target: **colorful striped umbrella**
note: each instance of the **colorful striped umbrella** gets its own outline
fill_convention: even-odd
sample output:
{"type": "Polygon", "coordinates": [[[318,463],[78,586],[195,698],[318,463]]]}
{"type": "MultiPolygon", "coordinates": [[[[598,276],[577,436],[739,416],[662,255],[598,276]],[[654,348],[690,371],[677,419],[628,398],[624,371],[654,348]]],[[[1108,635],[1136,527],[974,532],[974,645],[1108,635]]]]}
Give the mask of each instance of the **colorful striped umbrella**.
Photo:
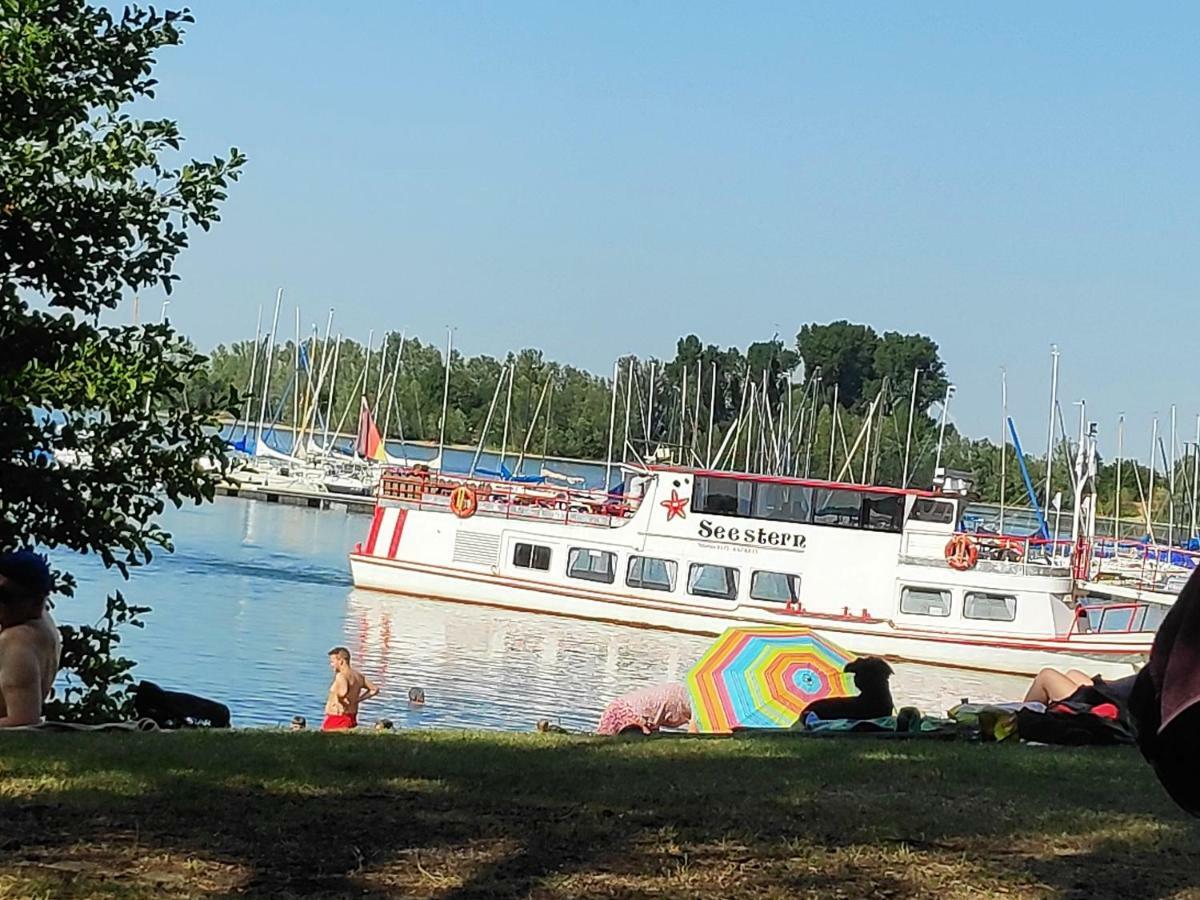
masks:
{"type": "Polygon", "coordinates": [[[841,697],[854,695],[853,676],[844,673],[844,666],[856,657],[804,627],[737,627],[723,633],[689,672],[687,681],[695,726],[701,732],[729,733],[736,727],[787,728],[794,724],[807,704],[826,697],[841,697]]]}

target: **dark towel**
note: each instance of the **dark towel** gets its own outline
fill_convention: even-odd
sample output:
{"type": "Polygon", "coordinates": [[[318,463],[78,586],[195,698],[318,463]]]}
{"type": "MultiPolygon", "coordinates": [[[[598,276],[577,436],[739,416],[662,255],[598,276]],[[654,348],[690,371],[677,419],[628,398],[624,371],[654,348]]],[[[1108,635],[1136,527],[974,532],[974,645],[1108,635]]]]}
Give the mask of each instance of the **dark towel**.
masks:
{"type": "Polygon", "coordinates": [[[1200,816],[1200,779],[1196,775],[1196,763],[1200,758],[1200,579],[1200,570],[1196,570],[1158,629],[1147,665],[1139,672],[1129,700],[1129,709],[1142,753],[1151,764],[1164,788],[1181,807],[1193,815],[1200,816]]]}

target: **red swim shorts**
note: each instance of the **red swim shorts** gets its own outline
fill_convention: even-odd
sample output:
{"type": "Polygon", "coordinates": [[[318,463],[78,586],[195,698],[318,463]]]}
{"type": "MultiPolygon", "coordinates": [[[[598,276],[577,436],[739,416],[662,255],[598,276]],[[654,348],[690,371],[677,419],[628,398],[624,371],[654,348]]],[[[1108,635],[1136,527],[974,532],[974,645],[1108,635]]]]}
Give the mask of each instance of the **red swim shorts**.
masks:
{"type": "Polygon", "coordinates": [[[341,715],[326,715],[321,727],[321,731],[333,731],[348,730],[357,727],[356,717],[341,715]]]}

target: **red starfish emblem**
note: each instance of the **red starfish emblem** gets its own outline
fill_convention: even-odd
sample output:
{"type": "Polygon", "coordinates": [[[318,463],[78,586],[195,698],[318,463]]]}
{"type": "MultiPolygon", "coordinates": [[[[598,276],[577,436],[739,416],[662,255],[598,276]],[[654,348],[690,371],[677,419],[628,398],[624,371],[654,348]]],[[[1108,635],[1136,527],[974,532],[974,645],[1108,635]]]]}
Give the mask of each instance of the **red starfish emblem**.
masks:
{"type": "Polygon", "coordinates": [[[688,498],[679,496],[677,490],[672,489],[670,498],[663,501],[659,504],[667,510],[667,521],[671,521],[676,517],[686,519],[685,509],[688,502],[688,498]]]}

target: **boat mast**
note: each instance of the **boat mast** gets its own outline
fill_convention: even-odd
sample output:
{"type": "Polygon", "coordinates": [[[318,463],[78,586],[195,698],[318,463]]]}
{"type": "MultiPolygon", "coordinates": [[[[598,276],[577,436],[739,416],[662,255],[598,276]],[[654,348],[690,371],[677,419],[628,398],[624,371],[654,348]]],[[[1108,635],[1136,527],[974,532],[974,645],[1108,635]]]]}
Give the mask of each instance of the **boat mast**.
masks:
{"type": "Polygon", "coordinates": [[[447,327],[448,334],[446,355],[441,418],[439,426],[438,460],[439,468],[444,468],[444,455],[445,434],[448,406],[448,396],[450,380],[452,353],[453,328],[447,327]]]}
{"type": "Polygon", "coordinates": [[[833,476],[833,472],[838,416],[838,408],[839,384],[835,381],[832,402],[832,410],[830,432],[830,443],[828,472],[827,479],[832,480],[833,476]]]}
{"type": "Polygon", "coordinates": [[[920,369],[914,368],[913,378],[908,415],[902,476],[901,488],[907,488],[909,480],[909,473],[912,433],[920,369]]]}
{"type": "Polygon", "coordinates": [[[258,421],[255,433],[256,437],[255,454],[258,455],[259,443],[265,444],[262,434],[265,421],[273,355],[279,313],[283,292],[281,286],[277,291],[277,296],[273,316],[272,327],[269,336],[269,342],[265,357],[263,389],[258,421]]]}
{"type": "Polygon", "coordinates": [[[508,363],[508,381],[504,423],[502,431],[502,439],[498,466],[498,470],[503,471],[506,455],[510,423],[512,399],[513,383],[515,379],[515,361],[508,363]]]}
{"type": "Polygon", "coordinates": [[[804,478],[810,477],[811,469],[811,461],[813,445],[817,432],[818,409],[820,390],[823,379],[819,366],[814,372],[814,382],[809,419],[809,429],[805,444],[805,455],[804,478]]]}
{"type": "Polygon", "coordinates": [[[939,435],[935,458],[935,464],[934,471],[936,476],[937,471],[941,468],[941,462],[944,444],[945,433],[948,417],[948,411],[951,399],[955,390],[955,385],[948,383],[943,401],[941,415],[941,420],[939,428],[939,435]]]}
{"type": "MultiPolygon", "coordinates": [[[[259,304],[256,325],[256,329],[252,355],[249,385],[246,391],[250,397],[249,405],[244,411],[243,438],[248,436],[250,421],[253,412],[256,377],[256,367],[261,339],[262,304],[259,304]]],[[[236,425],[230,436],[232,440],[236,433],[236,425]]]]}
{"type": "Polygon", "coordinates": [[[1057,405],[1057,397],[1060,353],[1057,345],[1052,345],[1052,375],[1046,462],[1046,472],[1043,508],[1048,508],[1051,497],[1051,482],[1053,465],[1054,445],[1054,428],[1057,405]]]}
{"type": "Polygon", "coordinates": [[[474,475],[484,446],[498,400],[499,394],[509,370],[507,364],[500,372],[493,394],[472,462],[468,472],[469,477],[474,475]]]}
{"type": "Polygon", "coordinates": [[[1176,407],[1173,403],[1170,408],[1171,414],[1171,441],[1168,465],[1169,469],[1168,480],[1169,500],[1168,505],[1168,547],[1174,547],[1175,486],[1175,474],[1177,430],[1176,407]]]}
{"type": "Polygon", "coordinates": [[[999,518],[998,533],[1003,535],[1005,530],[1006,482],[1008,434],[1007,424],[1008,418],[1008,403],[1006,370],[1002,367],[1002,426],[1000,450],[1000,463],[999,518]]]}
{"type": "Polygon", "coordinates": [[[680,452],[680,464],[687,464],[683,459],[683,449],[685,445],[685,432],[687,416],[688,367],[685,362],[682,368],[682,375],[680,401],[679,432],[679,437],[678,444],[680,452]]]}
{"type": "MultiPolygon", "coordinates": [[[[715,404],[717,380],[717,364],[715,359],[712,364],[712,375],[710,387],[710,395],[708,425],[706,441],[706,453],[705,462],[706,468],[712,466],[712,446],[715,417],[715,404]]],[[[1198,432],[1200,432],[1200,417],[1198,417],[1198,432]]],[[[1200,444],[1200,436],[1197,443],[1200,444]]]]}
{"type": "Polygon", "coordinates": [[[751,379],[749,383],[749,390],[747,410],[747,432],[745,462],[744,471],[752,473],[754,434],[754,413],[756,398],[756,386],[751,379]]]}
{"type": "MultiPolygon", "coordinates": [[[[631,406],[634,381],[634,357],[631,356],[628,363],[627,379],[625,401],[623,433],[623,442],[621,458],[623,462],[627,461],[628,451],[632,445],[629,436],[631,414],[632,410],[631,406]]],[[[547,425],[547,436],[549,427],[549,419],[547,425]]]]}
{"type": "MultiPolygon", "coordinates": [[[[373,329],[370,329],[366,349],[365,362],[360,381],[360,402],[359,407],[360,427],[361,429],[361,414],[363,409],[367,405],[367,394],[369,379],[369,371],[373,349],[373,329]]],[[[358,441],[358,429],[356,429],[356,438],[354,452],[355,457],[359,456],[358,441]]],[[[342,416],[344,421],[349,411],[342,416]]]]}
{"type": "Polygon", "coordinates": [[[695,399],[693,415],[692,432],[690,446],[690,458],[688,464],[690,466],[696,464],[696,445],[698,440],[703,368],[703,359],[697,359],[697,373],[695,385],[695,399]]]}
{"type": "Polygon", "coordinates": [[[300,379],[301,368],[300,364],[301,342],[301,313],[298,305],[295,310],[295,341],[293,349],[294,373],[293,404],[293,416],[291,424],[291,436],[292,440],[291,455],[295,458],[298,454],[298,437],[300,400],[300,379]]]}
{"type": "Polygon", "coordinates": [[[336,381],[340,356],[340,348],[342,341],[342,335],[338,334],[336,340],[334,351],[326,409],[323,438],[323,451],[327,456],[331,454],[330,435],[330,430],[336,381]]]}
{"type": "MultiPolygon", "coordinates": [[[[379,368],[377,380],[377,386],[372,413],[373,418],[378,415],[382,399],[382,394],[389,344],[389,340],[391,332],[385,332],[381,342],[379,368]]],[[[381,439],[386,440],[386,435],[381,439]]]]}
{"type": "Polygon", "coordinates": [[[513,475],[519,475],[538,421],[543,404],[546,399],[553,380],[549,371],[547,377],[532,417],[527,427],[521,450],[514,468],[513,475]]]}
{"type": "Polygon", "coordinates": [[[1146,513],[1147,529],[1151,542],[1155,541],[1153,522],[1153,512],[1154,486],[1156,467],[1155,459],[1158,441],[1158,419],[1156,415],[1153,420],[1148,496],[1146,513]]]}
{"type": "Polygon", "coordinates": [[[1197,534],[1197,502],[1200,498],[1200,416],[1197,416],[1197,428],[1196,441],[1193,447],[1193,464],[1191,526],[1189,538],[1195,538],[1197,534]]]}
{"type": "Polygon", "coordinates": [[[619,380],[620,365],[618,360],[614,364],[611,392],[609,428],[605,470],[605,480],[604,487],[606,494],[610,491],[613,450],[613,442],[615,423],[618,384],[619,380]]]}
{"type": "Polygon", "coordinates": [[[1116,491],[1114,513],[1114,553],[1115,553],[1120,539],[1121,519],[1122,470],[1123,462],[1123,451],[1125,418],[1123,413],[1118,417],[1117,450],[1116,491]]]}
{"type": "Polygon", "coordinates": [[[650,363],[649,379],[648,384],[648,403],[646,413],[646,425],[645,429],[646,449],[647,457],[651,457],[653,453],[651,446],[652,438],[655,391],[655,375],[656,367],[655,360],[652,359],[650,363]]]}
{"type": "MultiPolygon", "coordinates": [[[[386,447],[387,436],[390,430],[391,419],[396,405],[396,391],[401,368],[403,353],[406,341],[406,330],[402,330],[401,338],[397,352],[392,374],[389,380],[388,398],[385,410],[385,417],[382,437],[386,447]]],[[[407,458],[407,452],[404,457],[407,458]]]]}

